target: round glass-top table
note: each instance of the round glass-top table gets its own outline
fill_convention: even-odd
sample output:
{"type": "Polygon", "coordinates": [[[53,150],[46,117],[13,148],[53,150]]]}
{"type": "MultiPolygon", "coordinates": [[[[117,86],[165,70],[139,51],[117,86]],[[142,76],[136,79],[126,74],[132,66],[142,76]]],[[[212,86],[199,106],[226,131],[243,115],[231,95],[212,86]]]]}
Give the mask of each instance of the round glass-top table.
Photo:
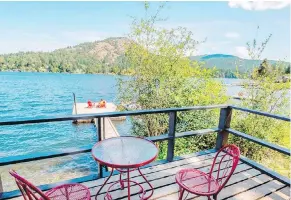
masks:
{"type": "Polygon", "coordinates": [[[95,160],[101,164],[109,167],[116,168],[135,168],[143,166],[153,161],[157,156],[158,150],[154,143],[150,141],[141,138],[133,137],[117,137],[113,138],[107,139],[97,143],[92,149],[92,154],[95,160]]]}
{"type": "Polygon", "coordinates": [[[158,149],[154,143],[148,140],[137,137],[127,136],[125,137],[116,137],[103,140],[94,145],[92,149],[92,155],[94,159],[102,165],[112,168],[111,172],[109,176],[99,190],[96,195],[96,199],[99,194],[110,178],[114,170],[115,169],[120,172],[120,176],[119,181],[115,182],[109,186],[105,198],[110,200],[112,198],[109,192],[112,187],[120,182],[121,189],[124,189],[124,183],[127,183],[128,193],[128,199],[130,199],[130,182],[137,184],[140,188],[140,199],[147,199],[151,197],[153,193],[153,188],[142,173],[140,167],[148,164],[155,160],[158,154],[158,149]],[[130,172],[136,169],[148,184],[151,189],[151,193],[146,196],[146,190],[137,182],[130,179],[130,172]],[[122,180],[122,173],[127,173],[127,178],[124,180],[122,180]]]}

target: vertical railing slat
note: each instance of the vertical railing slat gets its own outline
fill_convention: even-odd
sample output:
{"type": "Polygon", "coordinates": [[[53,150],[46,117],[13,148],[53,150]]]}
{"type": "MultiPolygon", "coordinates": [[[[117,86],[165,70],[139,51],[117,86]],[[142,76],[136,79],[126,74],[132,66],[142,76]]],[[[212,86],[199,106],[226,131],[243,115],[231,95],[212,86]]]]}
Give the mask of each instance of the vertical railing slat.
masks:
{"type": "Polygon", "coordinates": [[[224,129],[229,128],[230,128],[231,119],[232,113],[232,108],[230,107],[226,107],[228,108],[221,108],[220,111],[220,115],[218,128],[222,130],[217,133],[216,145],[216,149],[220,149],[223,145],[227,144],[228,139],[228,135],[229,133],[224,129]]]}
{"type": "Polygon", "coordinates": [[[167,159],[168,163],[169,162],[173,161],[174,155],[175,138],[176,124],[177,112],[170,112],[169,115],[169,131],[168,135],[170,138],[168,141],[167,159]]]}
{"type": "MultiPolygon", "coordinates": [[[[97,120],[98,128],[98,141],[101,141],[102,139],[102,128],[101,123],[102,125],[101,120],[103,119],[99,117],[97,120]]],[[[103,178],[103,166],[98,163],[98,176],[99,178],[103,178]]]]}

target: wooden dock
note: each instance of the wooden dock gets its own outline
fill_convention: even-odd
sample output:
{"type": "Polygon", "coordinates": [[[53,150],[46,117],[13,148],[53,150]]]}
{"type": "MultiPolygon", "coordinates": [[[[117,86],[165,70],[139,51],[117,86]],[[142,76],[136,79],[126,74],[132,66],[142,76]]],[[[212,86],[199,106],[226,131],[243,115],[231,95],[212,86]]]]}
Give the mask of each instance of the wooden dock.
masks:
{"type": "MultiPolygon", "coordinates": [[[[101,140],[102,140],[114,137],[119,137],[120,135],[116,129],[110,118],[104,118],[102,119],[101,120],[101,140]]],[[[94,120],[95,127],[96,126],[98,129],[97,121],[96,117],[94,120]]]]}
{"type": "MultiPolygon", "coordinates": [[[[91,108],[89,108],[87,107],[87,103],[76,103],[76,105],[73,104],[73,109],[72,113],[73,115],[80,114],[92,114],[108,112],[114,112],[117,110],[117,106],[113,103],[108,103],[106,104],[106,108],[98,108],[95,106],[91,108]]],[[[81,120],[74,121],[74,123],[94,123],[94,119],[79,119],[81,120]]],[[[109,118],[113,121],[121,121],[126,119],[125,115],[120,117],[111,117],[109,118]]]]}
{"type": "MultiPolygon", "coordinates": [[[[76,105],[73,105],[73,110],[72,114],[74,115],[79,114],[92,114],[110,112],[115,112],[117,108],[117,106],[116,105],[112,103],[108,103],[106,104],[106,108],[99,108],[95,107],[89,108],[87,107],[87,103],[76,103],[76,105]]],[[[125,120],[126,117],[112,117],[110,118],[109,117],[101,119],[101,124],[102,140],[105,139],[113,137],[119,137],[120,135],[112,122],[112,120],[125,120]]],[[[94,123],[97,128],[98,128],[97,121],[98,120],[93,118],[91,119],[83,119],[75,121],[73,122],[76,123],[94,123]]]]}

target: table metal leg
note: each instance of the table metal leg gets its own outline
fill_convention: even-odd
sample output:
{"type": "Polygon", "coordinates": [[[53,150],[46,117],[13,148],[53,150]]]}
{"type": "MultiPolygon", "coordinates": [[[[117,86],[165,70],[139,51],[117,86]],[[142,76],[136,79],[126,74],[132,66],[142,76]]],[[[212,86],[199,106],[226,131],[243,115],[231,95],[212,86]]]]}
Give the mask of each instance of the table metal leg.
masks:
{"type": "MultiPolygon", "coordinates": [[[[119,183],[121,187],[121,189],[123,189],[125,188],[124,183],[126,183],[127,181],[128,199],[129,200],[130,200],[131,196],[130,185],[131,182],[135,184],[140,187],[139,195],[141,199],[142,200],[146,200],[150,198],[152,196],[153,192],[153,188],[152,186],[141,172],[139,168],[131,169],[129,169],[129,168],[125,170],[115,169],[120,172],[119,179],[119,180],[110,185],[104,197],[105,200],[112,200],[112,195],[111,197],[110,191],[115,185],[119,183]],[[140,174],[151,188],[151,193],[149,196],[145,197],[146,192],[143,188],[141,184],[135,181],[131,180],[130,179],[130,172],[136,170],[136,169],[138,170],[140,174]],[[127,179],[123,180],[122,179],[122,172],[127,173],[127,179]]],[[[97,196],[100,195],[101,191],[103,188],[107,183],[113,174],[114,168],[112,168],[112,170],[110,174],[103,184],[99,189],[95,197],[95,200],[97,200],[97,196]]]]}
{"type": "Polygon", "coordinates": [[[140,170],[140,168],[138,168],[138,170],[140,174],[146,182],[150,187],[151,189],[151,191],[150,196],[149,194],[146,198],[145,196],[146,192],[145,189],[141,197],[141,200],[146,200],[150,198],[153,194],[154,190],[153,187],[142,173],[140,170]]]}
{"type": "Polygon", "coordinates": [[[114,169],[113,168],[109,176],[100,188],[97,193],[95,197],[95,200],[97,200],[97,196],[98,196],[102,189],[106,184],[111,177],[113,173],[114,169]]]}
{"type": "Polygon", "coordinates": [[[128,167],[127,171],[127,175],[128,189],[128,200],[130,200],[130,170],[128,167]]]}
{"type": "Polygon", "coordinates": [[[120,172],[119,179],[120,184],[122,191],[124,188],[124,181],[122,179],[122,172],[120,172]]]}

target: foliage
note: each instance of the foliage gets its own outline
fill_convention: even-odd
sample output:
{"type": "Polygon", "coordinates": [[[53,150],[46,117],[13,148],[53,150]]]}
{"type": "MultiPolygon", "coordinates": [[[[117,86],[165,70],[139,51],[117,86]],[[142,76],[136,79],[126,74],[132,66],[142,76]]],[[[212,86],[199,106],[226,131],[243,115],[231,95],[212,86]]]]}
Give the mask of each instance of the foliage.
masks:
{"type": "MultiPolygon", "coordinates": [[[[290,116],[289,98],[287,94],[290,87],[290,82],[286,83],[279,82],[278,80],[284,71],[279,61],[275,66],[270,65],[265,58],[262,63],[257,67],[254,67],[251,76],[240,76],[240,78],[247,79],[243,84],[244,90],[243,95],[244,99],[240,103],[241,106],[255,110],[266,111],[264,112],[290,116]]],[[[252,114],[248,114],[240,112],[235,112],[231,126],[235,129],[270,142],[276,144],[289,148],[290,148],[290,123],[264,117],[252,114]]],[[[241,138],[231,137],[229,142],[238,144],[243,154],[250,158],[254,159],[278,171],[286,173],[284,175],[289,175],[284,168],[282,171],[282,164],[278,165],[273,163],[271,167],[270,165],[270,159],[274,156],[284,160],[286,166],[290,166],[285,162],[289,162],[285,157],[267,149],[265,149],[260,146],[241,138]]],[[[248,47],[249,51],[252,51],[248,54],[254,58],[260,59],[262,51],[267,45],[269,38],[259,46],[258,46],[255,38],[253,45],[248,47]]]]}
{"type": "Polygon", "coordinates": [[[290,63],[285,69],[285,74],[290,74],[290,63]]]}
{"type": "MultiPolygon", "coordinates": [[[[159,13],[163,7],[163,3],[153,16],[148,17],[149,4],[146,5],[146,17],[140,20],[134,19],[129,37],[131,41],[126,48],[125,55],[128,61],[130,67],[133,71],[132,77],[127,80],[119,80],[119,101],[128,104],[135,105],[136,108],[141,109],[167,108],[200,105],[206,105],[224,103],[227,99],[225,95],[225,90],[220,82],[216,81],[212,78],[215,73],[214,69],[206,69],[201,66],[195,61],[191,61],[188,56],[194,51],[198,43],[197,41],[193,39],[193,33],[184,28],[180,27],[173,29],[166,29],[157,27],[155,23],[159,21],[159,13]]],[[[133,118],[133,133],[137,135],[146,136],[155,136],[168,131],[168,116],[164,114],[157,114],[155,115],[146,115],[138,116],[133,118]]],[[[177,132],[182,131],[209,128],[216,123],[216,119],[217,110],[213,111],[206,111],[178,113],[177,120],[177,132]]],[[[176,146],[176,150],[179,154],[213,145],[213,139],[200,137],[202,138],[189,138],[177,141],[176,146]]]]}
{"type": "Polygon", "coordinates": [[[21,52],[14,54],[10,54],[0,55],[0,71],[46,72],[61,73],[102,73],[107,74],[111,73],[118,74],[127,74],[127,71],[124,70],[125,66],[123,58],[123,51],[119,48],[126,39],[124,38],[110,38],[106,40],[88,43],[85,43],[71,47],[56,50],[52,52],[21,52]],[[106,49],[109,45],[114,51],[110,51],[106,49]]]}
{"type": "MultiPolygon", "coordinates": [[[[191,56],[190,59],[193,60],[203,63],[203,67],[207,68],[211,68],[216,67],[217,71],[216,77],[227,78],[236,78],[236,74],[237,72],[241,74],[247,73],[251,72],[254,66],[259,66],[262,61],[256,57],[252,59],[245,59],[235,56],[231,55],[219,54],[210,54],[212,55],[195,56],[191,56]]],[[[280,67],[282,67],[284,71],[288,69],[289,62],[285,62],[281,61],[280,62],[273,60],[268,60],[268,63],[273,66],[278,66],[278,63],[280,63],[280,67]]]]}

